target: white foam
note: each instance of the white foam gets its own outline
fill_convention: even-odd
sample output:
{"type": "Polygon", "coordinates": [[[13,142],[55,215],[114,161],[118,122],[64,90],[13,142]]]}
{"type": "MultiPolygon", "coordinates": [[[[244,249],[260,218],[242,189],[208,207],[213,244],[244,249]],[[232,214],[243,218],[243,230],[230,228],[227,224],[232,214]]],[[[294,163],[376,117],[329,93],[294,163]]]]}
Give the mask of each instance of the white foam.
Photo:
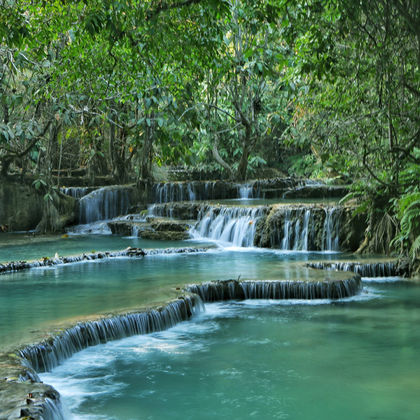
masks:
{"type": "Polygon", "coordinates": [[[361,278],[363,282],[372,283],[390,283],[403,281],[405,280],[401,277],[397,276],[391,276],[387,277],[363,277],[361,278]]]}

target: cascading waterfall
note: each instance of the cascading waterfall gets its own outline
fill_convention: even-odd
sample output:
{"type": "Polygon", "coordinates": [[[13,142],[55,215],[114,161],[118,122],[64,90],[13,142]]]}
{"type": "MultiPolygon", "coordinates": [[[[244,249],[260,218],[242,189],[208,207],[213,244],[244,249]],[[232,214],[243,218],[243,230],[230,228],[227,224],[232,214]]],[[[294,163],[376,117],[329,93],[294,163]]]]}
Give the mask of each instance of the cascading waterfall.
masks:
{"type": "Polygon", "coordinates": [[[192,201],[196,200],[196,196],[194,191],[193,190],[192,186],[189,182],[187,185],[187,187],[188,197],[189,201],[192,201]]]}
{"type": "Polygon", "coordinates": [[[220,189],[220,182],[212,181],[203,182],[168,182],[156,183],[153,187],[153,192],[154,202],[159,204],[171,202],[182,201],[207,200],[219,198],[226,198],[224,197],[219,197],[220,193],[217,195],[217,185],[220,189]]]}
{"type": "Polygon", "coordinates": [[[102,187],[82,197],[79,203],[79,223],[84,224],[91,223],[97,221],[110,219],[118,216],[127,214],[130,204],[130,199],[129,188],[102,187]]]}
{"type": "Polygon", "coordinates": [[[307,251],[310,242],[312,242],[312,238],[314,235],[314,229],[311,209],[286,209],[284,212],[284,221],[283,230],[277,230],[277,238],[273,237],[271,242],[274,244],[280,244],[280,248],[283,250],[294,250],[307,251]]]}
{"type": "Polygon", "coordinates": [[[275,280],[269,281],[243,281],[233,280],[208,282],[200,284],[195,284],[187,286],[187,290],[192,293],[197,294],[205,302],[210,302],[230,300],[259,299],[303,299],[307,300],[318,299],[340,299],[353,296],[359,292],[361,287],[361,280],[357,274],[345,280],[329,281],[279,281],[275,280]]]}
{"type": "MultiPolygon", "coordinates": [[[[95,321],[82,322],[39,344],[27,347],[19,352],[22,364],[27,369],[21,380],[30,379],[34,384],[35,390],[40,381],[37,373],[49,371],[74,354],[88,347],[115,340],[135,335],[161,331],[172,327],[181,322],[189,319],[195,314],[202,311],[204,307],[202,301],[198,295],[192,295],[179,298],[163,307],[145,312],[124,314],[102,319],[95,321]]],[[[65,418],[61,408],[59,395],[51,386],[42,384],[47,390],[39,395],[38,399],[20,411],[21,415],[31,418],[37,418],[45,420],[60,420],[65,418]]]]}
{"type": "Polygon", "coordinates": [[[25,364],[37,372],[49,371],[76,352],[88,347],[134,335],[151,333],[167,329],[182,321],[189,319],[192,315],[200,311],[202,306],[201,300],[198,296],[194,295],[180,298],[159,309],[138,313],[131,313],[98,320],[79,323],[75,326],[42,343],[27,347],[19,352],[25,364]]]}
{"type": "Polygon", "coordinates": [[[325,209],[326,215],[324,225],[324,230],[323,228],[324,233],[323,250],[334,251],[339,251],[339,217],[336,217],[338,212],[337,213],[337,208],[333,207],[329,208],[325,209]]]}
{"type": "Polygon", "coordinates": [[[222,206],[218,207],[204,206],[199,213],[198,223],[191,233],[196,237],[213,239],[232,244],[236,246],[245,247],[253,246],[256,227],[258,221],[266,211],[266,207],[256,207],[250,208],[222,206]]]}
{"type": "Polygon", "coordinates": [[[279,248],[283,250],[304,251],[316,250],[329,251],[338,251],[340,233],[339,229],[340,223],[340,212],[338,208],[334,207],[323,208],[319,207],[279,207],[273,211],[273,216],[268,218],[267,222],[270,227],[270,232],[269,243],[262,246],[269,246],[273,248],[279,248]]]}
{"type": "Polygon", "coordinates": [[[401,274],[398,269],[396,263],[392,261],[388,261],[386,262],[371,262],[367,263],[353,262],[319,262],[307,263],[306,265],[311,268],[338,271],[348,271],[356,273],[363,277],[388,277],[397,276],[401,274]]]}
{"type": "Polygon", "coordinates": [[[79,199],[86,195],[90,192],[92,191],[92,189],[88,187],[67,187],[65,188],[61,188],[60,191],[65,194],[77,199],[79,199]]]}
{"type": "Polygon", "coordinates": [[[238,186],[238,194],[240,199],[248,199],[253,198],[253,185],[249,184],[242,184],[238,186]]]}

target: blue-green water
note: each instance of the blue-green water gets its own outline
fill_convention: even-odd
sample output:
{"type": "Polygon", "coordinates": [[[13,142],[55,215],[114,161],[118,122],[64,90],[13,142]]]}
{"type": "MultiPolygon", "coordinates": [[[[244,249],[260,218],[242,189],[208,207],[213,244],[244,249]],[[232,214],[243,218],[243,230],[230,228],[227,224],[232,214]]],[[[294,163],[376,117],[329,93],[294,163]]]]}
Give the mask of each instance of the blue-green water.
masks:
{"type": "MultiPolygon", "coordinates": [[[[101,314],[144,307],[164,302],[177,296],[181,293],[176,287],[182,288],[184,284],[211,280],[237,278],[246,279],[309,279],[317,275],[324,277],[332,274],[304,268],[301,263],[309,259],[332,258],[338,254],[285,253],[256,250],[245,250],[239,251],[219,249],[196,255],[149,256],[138,259],[126,258],[79,263],[48,268],[37,268],[25,271],[0,275],[0,349],[12,348],[19,344],[37,341],[47,332],[55,328],[61,328],[86,317],[96,317],[101,314]]],[[[99,246],[107,246],[106,237],[97,239],[99,246]]],[[[114,238],[119,249],[124,238],[114,238]]]]}
{"type": "Polygon", "coordinates": [[[79,254],[84,252],[121,250],[129,246],[143,248],[158,248],[188,246],[192,244],[187,241],[159,241],[149,240],[133,237],[126,237],[110,235],[84,235],[42,236],[23,233],[5,233],[0,235],[0,262],[39,259],[45,257],[51,258],[57,253],[61,256],[79,254]]]}
{"type": "Polygon", "coordinates": [[[55,385],[62,395],[68,419],[242,419],[246,418],[273,419],[414,420],[420,418],[420,328],[420,285],[406,282],[391,283],[366,283],[362,295],[339,302],[284,302],[250,301],[207,305],[205,313],[170,330],[145,336],[138,336],[90,348],[77,354],[50,373],[41,376],[44,380],[55,385]]]}
{"type": "MultiPolygon", "coordinates": [[[[206,305],[206,312],[167,331],[144,336],[133,337],[90,348],[77,354],[50,373],[41,375],[43,380],[54,385],[62,395],[67,419],[182,419],[247,418],[270,419],[392,419],[413,420],[420,417],[420,329],[420,284],[399,281],[386,283],[366,283],[360,295],[340,302],[252,301],[206,305]]],[[[228,278],[260,279],[308,280],[349,274],[318,271],[304,268],[305,261],[325,259],[350,259],[349,255],[231,248],[211,250],[201,254],[159,255],[136,259],[125,258],[73,264],[0,275],[0,351],[10,350],[21,344],[40,340],[46,332],[76,323],[80,319],[96,317],[101,314],[152,306],[178,296],[183,284],[228,278]]],[[[0,260],[33,259],[56,254],[69,255],[84,252],[122,249],[129,246],[146,248],[201,245],[193,242],[164,243],[124,237],[83,235],[64,238],[50,237],[34,238],[23,235],[5,235],[0,242],[0,260]]]]}

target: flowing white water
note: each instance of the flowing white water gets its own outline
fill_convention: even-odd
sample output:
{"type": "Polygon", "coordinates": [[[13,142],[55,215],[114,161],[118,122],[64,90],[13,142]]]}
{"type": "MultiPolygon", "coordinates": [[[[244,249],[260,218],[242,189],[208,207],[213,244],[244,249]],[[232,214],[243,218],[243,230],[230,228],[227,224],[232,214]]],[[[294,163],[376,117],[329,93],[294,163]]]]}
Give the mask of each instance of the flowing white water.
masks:
{"type": "Polygon", "coordinates": [[[106,220],[118,216],[127,214],[130,205],[129,188],[102,187],[82,197],[79,203],[79,224],[86,224],[101,220],[106,220]]]}
{"type": "Polygon", "coordinates": [[[325,209],[326,215],[324,225],[324,237],[323,250],[330,251],[339,251],[339,218],[335,216],[337,216],[337,208],[333,207],[325,209]]]}
{"type": "Polygon", "coordinates": [[[264,213],[265,207],[246,208],[221,206],[223,207],[204,207],[200,211],[198,223],[191,232],[194,238],[205,238],[219,241],[241,247],[249,247],[253,245],[257,222],[264,213]]]}
{"type": "Polygon", "coordinates": [[[61,188],[60,191],[67,195],[71,196],[71,197],[79,199],[86,195],[89,191],[89,188],[87,187],[64,187],[66,188],[61,188]]]}
{"type": "Polygon", "coordinates": [[[238,187],[239,197],[241,199],[248,199],[253,197],[253,185],[249,184],[243,184],[238,187]]]}
{"type": "Polygon", "coordinates": [[[287,208],[282,211],[282,225],[272,227],[271,247],[279,247],[283,250],[306,251],[312,250],[335,251],[339,251],[339,221],[340,213],[336,207],[330,207],[325,209],[325,216],[321,232],[317,232],[317,221],[319,218],[319,211],[323,211],[318,208],[287,208]],[[316,236],[321,236],[321,243],[316,245],[316,236]],[[315,215],[318,211],[318,216],[315,215]]]}
{"type": "MultiPolygon", "coordinates": [[[[377,317],[361,330],[374,335],[373,339],[360,336],[360,325],[354,322],[371,301],[380,311],[381,290],[367,288],[363,294],[352,298],[346,298],[333,305],[329,299],[280,301],[262,300],[205,304],[206,311],[165,331],[127,338],[93,347],[76,354],[52,371],[41,375],[42,380],[59,389],[66,409],[66,419],[74,419],[189,418],[249,418],[251,412],[255,418],[295,418],[302,420],[327,417],[333,405],[334,419],[341,412],[343,419],[360,418],[371,418],[370,413],[381,412],[382,405],[372,410],[372,398],[363,398],[363,409],[348,396],[360,389],[360,377],[367,381],[375,370],[369,364],[373,360],[387,380],[389,376],[382,366],[381,352],[371,352],[374,347],[386,342],[387,336],[378,342],[379,333],[375,334],[375,323],[382,320],[377,317]],[[336,388],[342,379],[329,369],[338,364],[350,376],[347,382],[336,388]],[[356,353],[358,363],[351,367],[339,358],[356,353]],[[322,394],[327,403],[315,405],[315,418],[311,401],[322,394]],[[286,395],[286,399],[279,398],[279,391],[286,395]],[[337,333],[333,341],[329,336],[333,333],[337,333]],[[353,409],[351,416],[345,409],[353,409]],[[349,304],[354,309],[349,314],[349,304]]],[[[398,411],[398,399],[405,393],[399,389],[399,395],[393,398],[393,415],[398,411]]],[[[369,390],[371,397],[377,398],[384,390],[369,390]]],[[[414,355],[401,365],[406,369],[414,355]]],[[[388,398],[393,392],[385,390],[388,398]]],[[[392,356],[393,352],[388,350],[387,356],[392,356]]],[[[410,381],[417,376],[412,373],[410,381]]],[[[359,390],[361,396],[367,391],[359,390]]]]}

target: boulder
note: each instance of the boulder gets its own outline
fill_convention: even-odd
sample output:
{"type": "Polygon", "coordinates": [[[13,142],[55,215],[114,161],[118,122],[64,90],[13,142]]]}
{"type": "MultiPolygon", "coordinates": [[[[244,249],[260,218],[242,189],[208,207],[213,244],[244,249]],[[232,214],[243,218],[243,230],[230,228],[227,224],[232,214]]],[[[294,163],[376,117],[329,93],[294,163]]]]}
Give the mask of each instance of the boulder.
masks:
{"type": "Polygon", "coordinates": [[[34,229],[41,220],[43,212],[43,198],[33,187],[16,182],[9,182],[2,180],[0,183],[0,222],[1,230],[15,231],[28,230],[34,229]]]}

